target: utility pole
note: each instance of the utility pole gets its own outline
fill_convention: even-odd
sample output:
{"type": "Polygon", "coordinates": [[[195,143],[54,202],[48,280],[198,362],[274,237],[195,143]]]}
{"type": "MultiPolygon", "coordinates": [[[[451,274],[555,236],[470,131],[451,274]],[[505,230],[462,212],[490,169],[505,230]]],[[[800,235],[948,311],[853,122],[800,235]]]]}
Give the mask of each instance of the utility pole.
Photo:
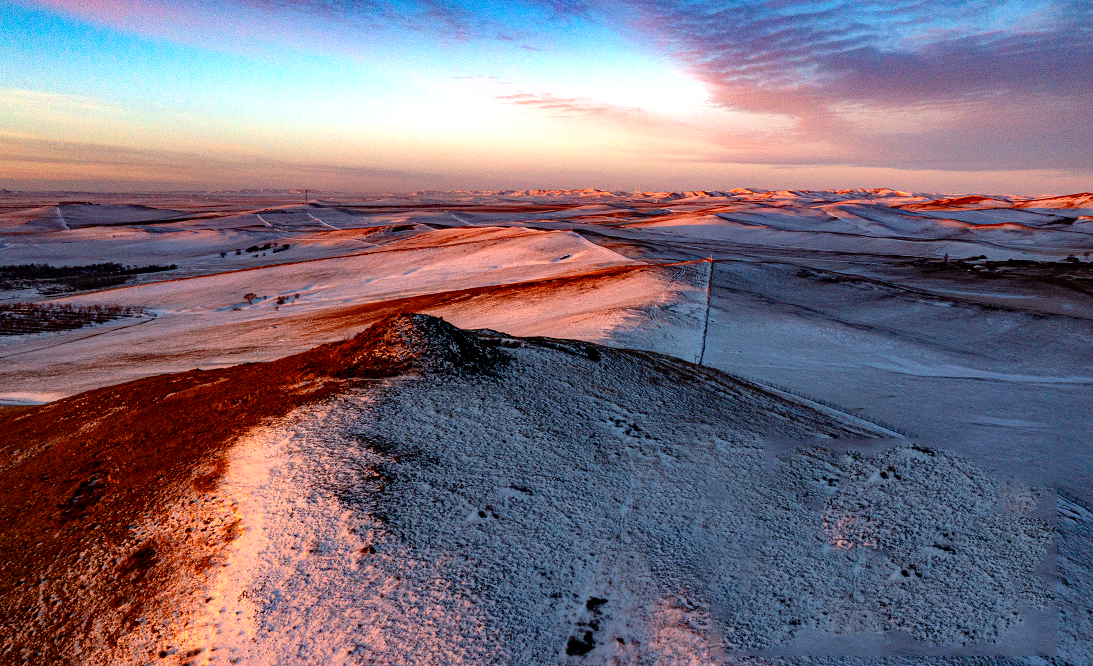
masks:
{"type": "Polygon", "coordinates": [[[305,205],[309,203],[309,198],[308,196],[309,190],[305,189],[305,205]]]}
{"type": "Polygon", "coordinates": [[[707,293],[707,304],[702,341],[702,345],[698,361],[698,365],[703,365],[707,339],[711,305],[712,305],[712,287],[714,275],[715,262],[712,255],[703,261],[709,262],[709,277],[707,293]]]}

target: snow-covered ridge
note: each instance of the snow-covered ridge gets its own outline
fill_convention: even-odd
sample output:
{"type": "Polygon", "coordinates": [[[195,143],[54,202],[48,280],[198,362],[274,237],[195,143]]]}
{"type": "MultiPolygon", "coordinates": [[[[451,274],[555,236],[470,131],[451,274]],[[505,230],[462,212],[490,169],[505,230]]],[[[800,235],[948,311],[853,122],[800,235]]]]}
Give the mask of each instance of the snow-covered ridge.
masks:
{"type": "MultiPolygon", "coordinates": [[[[155,377],[96,391],[0,418],[0,483],[5,574],[0,577],[0,611],[16,620],[5,624],[2,648],[7,656],[77,655],[82,663],[112,663],[182,650],[210,661],[240,656],[236,647],[222,656],[239,635],[213,632],[199,645],[179,645],[225,623],[213,606],[230,602],[210,592],[226,584],[223,575],[252,586],[250,593],[230,599],[231,605],[259,593],[254,587],[263,567],[277,564],[261,549],[251,561],[233,543],[249,533],[265,540],[260,530],[274,519],[253,512],[275,512],[302,487],[264,484],[265,500],[257,506],[239,494],[232,475],[240,455],[253,461],[253,429],[301,411],[287,423],[304,423],[322,413],[342,423],[358,419],[367,403],[395,391],[438,385],[448,391],[483,391],[497,399],[513,389],[534,402],[541,390],[559,399],[582,398],[587,390],[573,386],[573,362],[594,370],[609,391],[625,390],[636,372],[676,393],[696,390],[721,404],[713,413],[730,428],[718,436],[752,442],[758,434],[816,434],[861,436],[881,431],[850,418],[844,421],[705,370],[680,383],[691,372],[680,362],[663,363],[644,355],[575,342],[513,338],[492,332],[476,335],[424,315],[399,315],[380,322],[353,338],[270,363],[155,377]],[[399,376],[398,382],[369,383],[399,376]]],[[[496,422],[487,411],[476,423],[460,423],[461,437],[503,438],[520,420],[496,422]]],[[[371,542],[360,545],[336,576],[354,571],[371,542]]],[[[367,505],[378,497],[367,481],[355,491],[367,505]]],[[[262,650],[294,635],[297,626],[273,626],[280,636],[262,650]]],[[[350,521],[359,528],[378,515],[365,511],[350,521]]],[[[377,590],[348,591],[363,603],[377,590]]],[[[336,464],[342,454],[336,451],[321,465],[336,464]]],[[[366,537],[362,531],[344,542],[351,545],[366,537]]],[[[328,486],[320,484],[311,489],[323,497],[328,486]]],[[[268,470],[281,463],[257,461],[268,470]]],[[[542,455],[554,455],[544,439],[542,455]]],[[[326,527],[300,524],[306,532],[326,527]]],[[[603,427],[615,428],[605,412],[603,427]]],[[[383,451],[378,443],[368,456],[383,451]]]]}
{"type": "Polygon", "coordinates": [[[765,438],[876,435],[882,430],[683,361],[578,342],[463,331],[432,317],[400,314],[353,338],[273,363],[142,380],[138,385],[83,395],[17,417],[18,443],[0,439],[7,493],[29,492],[25,470],[44,464],[63,482],[18,521],[4,522],[9,575],[0,579],[0,606],[18,617],[5,644],[8,656],[65,654],[89,665],[173,658],[198,663],[336,663],[509,664],[710,662],[720,654],[811,650],[827,641],[866,636],[926,650],[974,650],[1018,633],[1039,647],[1026,628],[1052,600],[1051,587],[1036,573],[1050,543],[1051,526],[1040,517],[1054,497],[1042,489],[1004,483],[955,456],[901,442],[869,455],[824,448],[821,439],[768,449],[765,438]],[[86,477],[82,465],[144,430],[159,432],[159,454],[86,477]],[[185,400],[207,403],[218,394],[226,402],[217,422],[177,408],[185,400]],[[87,416],[120,396],[126,427],[87,416]],[[177,450],[169,423],[180,419],[191,425],[177,450]],[[246,406],[229,407],[242,391],[262,396],[246,406]],[[62,521],[67,531],[36,530],[41,522],[62,521]],[[245,413],[250,416],[241,431],[222,428],[245,413]],[[35,548],[10,550],[25,537],[39,541],[35,548]],[[179,451],[190,456],[184,466],[171,465],[179,451]],[[99,529],[121,538],[88,538],[99,529]]]}

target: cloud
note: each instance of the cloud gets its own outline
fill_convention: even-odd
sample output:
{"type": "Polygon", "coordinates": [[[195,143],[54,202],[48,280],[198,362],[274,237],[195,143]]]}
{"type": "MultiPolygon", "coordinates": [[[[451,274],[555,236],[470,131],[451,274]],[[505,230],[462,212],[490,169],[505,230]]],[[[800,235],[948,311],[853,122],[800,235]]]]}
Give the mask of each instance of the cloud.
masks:
{"type": "Polygon", "coordinates": [[[416,0],[399,3],[375,0],[245,0],[243,4],[256,8],[276,12],[291,12],[312,18],[338,22],[364,28],[380,28],[393,26],[416,31],[428,32],[463,41],[476,38],[495,37],[501,34],[499,26],[493,24],[488,20],[456,4],[437,0],[416,0]]]}
{"type": "Polygon", "coordinates": [[[260,155],[229,157],[81,142],[53,140],[39,137],[0,132],[0,163],[5,164],[1,174],[7,183],[30,189],[196,189],[226,187],[307,187],[364,191],[402,189],[441,178],[434,174],[360,166],[299,162],[260,155]]]}
{"type": "Polygon", "coordinates": [[[627,5],[639,13],[635,21],[711,88],[713,101],[730,109],[787,115],[796,119],[796,140],[828,143],[827,160],[855,164],[877,163],[937,168],[1078,168],[1087,165],[1093,137],[1093,107],[1093,5],[1083,1],[908,0],[892,2],[805,2],[798,0],[741,2],[630,0],[627,5]],[[882,130],[861,120],[879,113],[901,117],[902,125],[882,130]]]}
{"type": "Polygon", "coordinates": [[[29,109],[39,112],[44,109],[70,109],[95,112],[118,112],[119,108],[92,97],[82,95],[68,94],[13,88],[0,88],[0,107],[29,109]]]}
{"type": "Polygon", "coordinates": [[[531,107],[551,112],[561,116],[593,115],[597,116],[612,115],[630,115],[640,113],[640,109],[613,105],[582,97],[564,97],[549,93],[514,93],[510,94],[496,95],[497,99],[510,104],[531,107]]]}
{"type": "MultiPolygon", "coordinates": [[[[484,41],[483,63],[496,63],[498,44],[547,49],[565,28],[583,29],[597,22],[632,40],[631,45],[674,58],[709,89],[711,101],[720,108],[781,120],[768,131],[742,132],[730,122],[708,122],[709,141],[728,159],[760,163],[873,165],[917,169],[1057,169],[1088,172],[1093,135],[1093,3],[1083,0],[609,0],[593,3],[580,0],[290,0],[148,0],[138,3],[119,0],[42,0],[38,3],[123,28],[165,25],[176,34],[237,33],[239,29],[274,30],[282,17],[289,37],[308,25],[310,42],[349,49],[354,45],[406,38],[408,32],[457,42],[484,41]],[[341,26],[338,40],[310,39],[334,25],[341,26]]],[[[580,97],[520,92],[499,97],[502,101],[560,116],[605,119],[633,128],[644,122],[640,111],[580,97]]],[[[557,81],[516,80],[508,90],[562,89],[557,81]]],[[[600,62],[566,63],[575,77],[596,72],[600,62]]],[[[643,126],[651,133],[666,126],[654,123],[643,126]]]]}
{"type": "MultiPolygon", "coordinates": [[[[536,47],[560,24],[577,19],[604,22],[622,34],[636,27],[638,38],[669,53],[709,87],[712,102],[728,109],[793,118],[795,129],[777,136],[710,131],[714,141],[729,146],[734,159],[741,157],[741,146],[753,145],[753,158],[820,163],[966,169],[1086,168],[1093,145],[1093,43],[1093,4],[1085,0],[835,0],[823,2],[792,0],[610,0],[593,5],[579,0],[527,0],[514,4],[512,16],[498,4],[444,0],[248,0],[265,6],[353,21],[376,21],[459,40],[503,40],[536,47]]],[[[499,99],[559,115],[610,118],[633,125],[640,112],[589,99],[519,92],[499,99]]]]}
{"type": "Polygon", "coordinates": [[[323,20],[368,30],[383,30],[394,28],[460,42],[493,40],[516,43],[526,48],[539,49],[544,36],[552,25],[562,25],[589,14],[589,4],[578,0],[525,0],[521,2],[484,3],[453,0],[239,0],[238,4],[273,13],[289,13],[306,18],[323,20]]]}
{"type": "Polygon", "coordinates": [[[558,30],[595,14],[594,5],[583,0],[521,0],[486,2],[475,0],[212,0],[206,3],[195,0],[144,0],[140,3],[121,0],[101,0],[91,3],[81,0],[31,0],[29,2],[103,25],[143,34],[162,35],[177,39],[208,38],[195,34],[208,30],[257,32],[263,29],[277,29],[275,25],[262,23],[264,19],[275,24],[279,18],[294,18],[293,29],[298,30],[304,25],[340,26],[350,29],[357,38],[367,35],[373,38],[392,29],[460,42],[493,40],[516,43],[526,48],[539,49],[558,30]]]}

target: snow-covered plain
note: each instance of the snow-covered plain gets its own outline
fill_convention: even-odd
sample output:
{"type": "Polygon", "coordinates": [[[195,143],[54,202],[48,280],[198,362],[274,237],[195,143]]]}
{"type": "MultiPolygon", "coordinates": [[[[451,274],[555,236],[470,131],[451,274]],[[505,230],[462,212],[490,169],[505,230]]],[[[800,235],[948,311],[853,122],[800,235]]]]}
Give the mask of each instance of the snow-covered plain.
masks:
{"type": "MultiPolygon", "coordinates": [[[[105,197],[90,206],[16,195],[0,218],[0,264],[178,264],[177,271],[145,275],[129,286],[49,300],[144,306],[148,318],[77,331],[0,339],[0,401],[44,401],[152,374],[273,359],[347,337],[395,310],[429,312],[463,327],[575,339],[659,352],[740,375],[890,426],[913,439],[893,447],[858,444],[817,452],[763,438],[721,449],[689,429],[638,468],[569,480],[588,528],[541,521],[561,500],[495,494],[518,469],[530,438],[577,461],[592,427],[497,419],[505,399],[460,388],[459,396],[428,382],[399,384],[297,416],[289,430],[263,432],[240,450],[226,481],[254,528],[236,546],[241,578],[221,581],[244,636],[260,630],[259,601],[238,601],[244,584],[281,590],[265,611],[284,634],[256,653],[210,619],[199,634],[266,663],[281,663],[306,634],[282,626],[318,597],[333,599],[313,616],[330,638],[313,639],[303,661],[336,663],[334,648],[354,627],[328,619],[353,585],[399,597],[368,610],[377,629],[339,658],[350,664],[417,645],[450,645],[406,663],[480,663],[487,646],[506,663],[803,663],[796,655],[1041,655],[1060,650],[1056,663],[1089,662],[1093,588],[1092,513],[1093,345],[1093,194],[1038,198],[920,194],[881,190],[765,192],[741,189],[723,192],[612,193],[599,190],[435,193],[352,199],[330,195],[303,206],[288,193],[105,197]],[[440,511],[437,471],[401,456],[403,496],[421,505],[388,524],[366,524],[378,505],[336,513],[338,465],[385,465],[373,448],[354,448],[355,434],[367,431],[431,457],[467,464],[469,494],[486,498],[460,522],[440,511]],[[526,596],[542,564],[573,581],[565,602],[526,596]],[[342,569],[306,559],[277,560],[306,533],[339,554],[342,569]],[[356,570],[348,549],[361,530],[394,547],[376,549],[372,574],[356,570]],[[997,549],[990,566],[952,558],[937,535],[954,527],[973,553],[997,549]],[[621,544],[620,518],[638,506],[618,494],[641,479],[635,544],[621,544]],[[854,505],[903,528],[872,534],[861,522],[839,522],[854,505]],[[619,635],[595,629],[595,648],[584,657],[566,655],[559,631],[582,642],[593,621],[619,635]],[[875,476],[891,467],[906,478],[907,495],[896,495],[875,476]],[[535,559],[543,539],[557,544],[566,558],[535,559]],[[1021,554],[999,547],[1009,529],[1021,531],[1021,554]],[[815,519],[835,536],[810,551],[815,519]],[[263,243],[291,244],[285,252],[233,253],[263,243]],[[486,541],[459,545],[459,524],[486,541]],[[686,556],[665,550],[665,534],[685,545],[686,556]],[[496,597],[470,594],[482,575],[496,597]],[[822,468],[820,492],[804,479],[822,468]],[[517,635],[529,637],[525,653],[511,646],[517,635]],[[689,523],[667,517],[685,504],[689,523]],[[276,506],[297,502],[291,521],[276,506]],[[478,432],[508,433],[480,442],[478,432]],[[937,453],[927,462],[914,445],[937,453]],[[695,560],[714,569],[694,574],[695,560]]],[[[660,412],[644,433],[673,433],[689,417],[660,412]]],[[[567,424],[615,407],[566,403],[567,424]]],[[[583,393],[589,386],[572,381],[557,391],[583,393]]],[[[618,442],[641,437],[619,425],[618,442]]]]}

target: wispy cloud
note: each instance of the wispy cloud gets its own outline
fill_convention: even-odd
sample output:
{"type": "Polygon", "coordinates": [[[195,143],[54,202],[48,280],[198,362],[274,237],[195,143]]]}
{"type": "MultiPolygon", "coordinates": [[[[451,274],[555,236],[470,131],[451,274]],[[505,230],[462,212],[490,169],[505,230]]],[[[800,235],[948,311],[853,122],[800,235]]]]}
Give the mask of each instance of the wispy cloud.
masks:
{"type": "Polygon", "coordinates": [[[36,110],[59,108],[98,112],[119,111],[116,106],[109,105],[98,99],[82,95],[66,94],[14,88],[0,88],[0,108],[9,108],[18,107],[36,110]]]}
{"type": "Polygon", "coordinates": [[[739,110],[787,115],[796,119],[799,138],[828,141],[833,161],[984,168],[1075,167],[1086,165],[1093,145],[1093,116],[1093,4],[1078,0],[1008,1],[964,0],[913,0],[815,3],[796,0],[772,0],[768,2],[628,0],[628,5],[639,12],[638,24],[652,33],[710,87],[716,103],[739,110]],[[906,119],[933,114],[940,108],[949,111],[949,123],[912,122],[880,133],[857,123],[856,112],[898,112],[906,119]]]}
{"type": "Polygon", "coordinates": [[[113,187],[155,189],[235,187],[290,187],[303,186],[354,189],[359,191],[412,188],[422,182],[441,179],[436,174],[360,166],[290,161],[261,155],[230,157],[92,143],[54,140],[39,137],[0,132],[0,159],[4,164],[4,180],[14,186],[36,189],[76,188],[97,189],[113,187]]]}
{"type": "MultiPolygon", "coordinates": [[[[100,0],[90,3],[79,0],[37,0],[36,4],[122,30],[204,43],[210,36],[199,34],[206,31],[241,32],[252,34],[285,32],[278,23],[283,19],[291,20],[290,32],[305,29],[314,34],[321,34],[323,28],[348,30],[348,36],[358,38],[384,36],[392,29],[423,34],[450,41],[495,40],[527,40],[528,33],[512,22],[506,22],[472,4],[439,0],[230,0],[208,2],[189,0],[148,0],[144,2],[127,2],[123,0],[100,0]]],[[[549,15],[560,15],[553,8],[542,7],[536,2],[532,6],[549,15]]]]}
{"type": "Polygon", "coordinates": [[[551,93],[514,93],[497,95],[497,99],[510,104],[531,107],[551,112],[561,116],[569,116],[592,115],[598,116],[615,115],[632,115],[641,113],[641,109],[608,104],[588,98],[558,96],[551,93]]]}
{"type": "Polygon", "coordinates": [[[521,2],[492,3],[440,0],[242,0],[243,4],[256,8],[278,12],[290,12],[359,27],[382,28],[394,27],[456,41],[493,40],[517,43],[528,48],[539,48],[542,36],[551,24],[564,25],[567,21],[589,15],[589,4],[578,0],[525,0],[521,2]]]}
{"type": "Polygon", "coordinates": [[[499,26],[467,9],[458,5],[437,0],[416,0],[400,3],[377,0],[244,0],[244,4],[261,9],[280,12],[289,11],[315,18],[345,23],[360,27],[379,28],[395,25],[405,29],[430,32],[458,40],[498,37],[503,34],[499,26]]]}

